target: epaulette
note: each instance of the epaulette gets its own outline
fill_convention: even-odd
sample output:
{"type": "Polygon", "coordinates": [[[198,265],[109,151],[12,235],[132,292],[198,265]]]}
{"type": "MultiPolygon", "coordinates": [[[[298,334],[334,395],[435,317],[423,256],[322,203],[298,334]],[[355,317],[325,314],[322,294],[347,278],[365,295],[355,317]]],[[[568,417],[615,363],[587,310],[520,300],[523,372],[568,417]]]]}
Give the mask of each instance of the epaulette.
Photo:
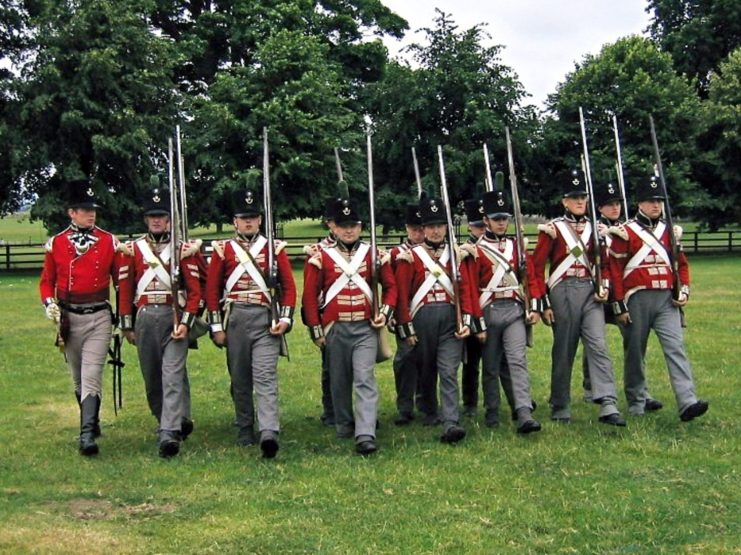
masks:
{"type": "Polygon", "coordinates": [[[304,255],[305,254],[310,257],[313,256],[319,252],[320,248],[318,243],[314,243],[316,244],[306,245],[303,248],[304,255]]]}
{"type": "Polygon", "coordinates": [[[459,245],[455,245],[455,249],[456,257],[458,261],[458,263],[462,262],[470,253],[469,251],[465,250],[460,246],[459,245]]]}
{"type": "Polygon", "coordinates": [[[683,229],[682,227],[678,225],[674,225],[673,228],[676,243],[677,241],[678,243],[681,239],[683,234],[683,229]]]}
{"type": "Polygon", "coordinates": [[[192,256],[199,252],[202,244],[202,239],[195,239],[197,240],[187,242],[182,245],[182,252],[181,256],[184,257],[192,256]]]}
{"type": "Polygon", "coordinates": [[[320,252],[318,252],[309,259],[308,263],[313,265],[319,269],[320,271],[322,268],[322,257],[320,252]]]}
{"type": "Polygon", "coordinates": [[[413,263],[413,255],[411,250],[401,250],[398,254],[396,258],[396,261],[404,261],[409,263],[413,263]]]}
{"type": "Polygon", "coordinates": [[[214,252],[218,254],[219,257],[223,259],[224,257],[225,240],[216,240],[211,243],[214,252]]]}
{"type": "Polygon", "coordinates": [[[523,237],[523,244],[526,251],[528,247],[529,246],[529,242],[530,242],[528,237],[523,237]]]}
{"type": "Polygon", "coordinates": [[[537,227],[538,231],[545,233],[553,239],[557,239],[557,232],[555,226],[553,222],[549,222],[545,224],[539,224],[537,227]]]}
{"type": "Polygon", "coordinates": [[[121,253],[127,256],[134,256],[134,249],[133,247],[134,241],[127,241],[125,242],[119,242],[116,250],[121,253]]]}
{"type": "Polygon", "coordinates": [[[627,231],[624,226],[624,224],[621,224],[617,226],[612,226],[608,227],[608,234],[615,236],[627,241],[629,237],[627,231]]]}
{"type": "Polygon", "coordinates": [[[53,250],[53,246],[54,238],[57,236],[53,237],[52,237],[45,243],[44,248],[46,252],[51,253],[53,250]]]}
{"type": "Polygon", "coordinates": [[[276,255],[280,253],[287,246],[287,242],[285,241],[279,240],[275,240],[274,243],[274,250],[276,255]]]}
{"type": "Polygon", "coordinates": [[[378,252],[381,265],[386,264],[391,262],[391,260],[392,256],[390,251],[382,249],[379,249],[379,252],[378,252]]]}
{"type": "Polygon", "coordinates": [[[460,246],[460,250],[465,253],[463,257],[469,255],[476,259],[478,258],[478,250],[475,243],[467,242],[460,246]]]}

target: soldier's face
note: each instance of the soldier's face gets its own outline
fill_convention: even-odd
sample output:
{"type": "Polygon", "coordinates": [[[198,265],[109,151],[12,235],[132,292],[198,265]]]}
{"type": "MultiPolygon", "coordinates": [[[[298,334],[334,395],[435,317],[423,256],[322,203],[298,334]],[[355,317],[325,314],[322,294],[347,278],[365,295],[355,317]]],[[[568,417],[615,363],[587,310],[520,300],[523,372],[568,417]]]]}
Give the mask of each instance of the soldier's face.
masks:
{"type": "Polygon", "coordinates": [[[407,236],[410,242],[417,244],[421,243],[424,239],[424,233],[422,225],[408,225],[407,223],[406,228],[407,236]]]}
{"type": "Polygon", "coordinates": [[[251,236],[256,234],[259,232],[262,221],[262,216],[255,216],[251,217],[235,217],[233,221],[237,233],[244,235],[251,236]]]}
{"type": "Polygon", "coordinates": [[[470,234],[477,238],[481,237],[485,232],[486,228],[485,225],[469,225],[469,230],[470,234]]]}
{"type": "Polygon", "coordinates": [[[170,227],[170,219],[168,215],[163,214],[161,215],[151,215],[145,216],[145,222],[147,226],[148,232],[154,234],[159,234],[164,233],[168,231],[170,227]]]}
{"type": "Polygon", "coordinates": [[[362,227],[360,223],[344,223],[336,226],[336,235],[338,239],[344,243],[349,244],[353,243],[359,240],[362,227]]]}
{"type": "Polygon", "coordinates": [[[76,208],[68,208],[68,214],[72,222],[79,227],[86,228],[94,226],[96,219],[96,209],[76,208]]]}
{"type": "Polygon", "coordinates": [[[656,219],[660,217],[662,213],[663,209],[663,201],[660,199],[648,199],[650,200],[645,200],[638,203],[639,210],[647,216],[652,219],[656,219]]]}
{"type": "Polygon", "coordinates": [[[599,207],[599,210],[602,215],[608,219],[614,221],[619,219],[621,214],[621,210],[622,204],[618,201],[612,201],[599,207]]]}
{"type": "Polygon", "coordinates": [[[505,234],[507,230],[509,222],[509,217],[501,217],[491,218],[485,217],[484,221],[488,229],[493,233],[500,236],[505,234]]]}
{"type": "Polygon", "coordinates": [[[425,239],[433,243],[440,243],[446,238],[447,224],[432,224],[423,226],[424,234],[425,239]]]}
{"type": "Polygon", "coordinates": [[[581,216],[586,213],[587,205],[587,195],[579,195],[577,196],[572,196],[563,198],[562,201],[563,206],[571,213],[576,216],[581,216]]]}

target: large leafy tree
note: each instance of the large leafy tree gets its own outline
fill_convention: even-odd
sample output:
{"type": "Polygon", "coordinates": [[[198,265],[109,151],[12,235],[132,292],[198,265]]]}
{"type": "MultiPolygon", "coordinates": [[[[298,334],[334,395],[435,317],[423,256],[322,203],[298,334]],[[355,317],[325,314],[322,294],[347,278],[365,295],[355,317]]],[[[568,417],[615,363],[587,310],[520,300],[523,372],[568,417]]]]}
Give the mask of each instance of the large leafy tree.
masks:
{"type": "Polygon", "coordinates": [[[490,150],[493,172],[502,167],[506,160],[504,134],[505,125],[516,130],[516,150],[521,154],[526,153],[525,140],[537,124],[532,107],[522,107],[526,94],[515,73],[500,61],[501,46],[483,46],[487,35],[480,25],[461,31],[448,14],[438,11],[432,28],[425,29],[426,43],[409,46],[415,66],[402,61],[392,62],[384,79],[368,91],[378,162],[377,179],[381,188],[379,198],[387,200],[382,204],[381,220],[388,225],[401,225],[404,204],[413,200],[416,194],[411,148],[415,146],[427,189],[439,184],[437,146],[443,145],[451,201],[455,202],[483,193],[485,172],[482,148],[486,142],[490,150]]]}
{"type": "Polygon", "coordinates": [[[661,48],[672,55],[676,69],[689,77],[697,79],[698,90],[703,97],[707,96],[711,73],[728,54],[741,45],[741,7],[737,0],[649,0],[646,11],[653,14],[649,30],[652,38],[657,41],[661,48]]]}
{"type": "Polygon", "coordinates": [[[649,114],[654,115],[673,207],[679,215],[689,215],[704,202],[704,196],[692,176],[692,164],[697,155],[694,147],[697,136],[701,129],[700,102],[689,83],[675,72],[669,55],[662,52],[648,39],[632,35],[605,46],[597,56],[588,55],[584,59],[549,98],[548,105],[549,114],[544,123],[542,139],[538,146],[539,157],[544,174],[538,179],[543,185],[542,193],[553,208],[551,212],[560,211],[558,200],[572,170],[581,168],[580,158],[582,151],[578,109],[583,108],[587,122],[593,181],[615,180],[615,147],[611,116],[616,113],[619,121],[624,165],[630,201],[632,183],[649,177],[653,172],[654,157],[649,130],[649,114]]]}

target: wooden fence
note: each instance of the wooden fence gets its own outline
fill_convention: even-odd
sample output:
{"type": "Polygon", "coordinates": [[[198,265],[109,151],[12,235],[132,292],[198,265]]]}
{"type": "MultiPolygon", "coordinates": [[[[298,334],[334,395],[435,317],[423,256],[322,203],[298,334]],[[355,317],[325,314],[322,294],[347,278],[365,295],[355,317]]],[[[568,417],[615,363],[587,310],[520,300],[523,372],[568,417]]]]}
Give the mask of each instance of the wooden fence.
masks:
{"type": "MultiPolygon", "coordinates": [[[[714,232],[684,232],[682,241],[685,251],[689,254],[716,254],[741,253],[741,230],[714,232]]],[[[0,272],[27,271],[38,271],[43,266],[44,252],[43,244],[17,244],[6,243],[0,245],[0,272]]],[[[303,245],[316,243],[322,236],[304,236],[302,237],[287,237],[287,253],[294,263],[300,262],[304,258],[303,245]]],[[[389,248],[401,242],[403,236],[398,235],[378,236],[379,247],[389,248]]],[[[528,234],[530,250],[534,247],[537,237],[533,234],[528,234]]],[[[210,255],[210,241],[204,241],[204,251],[210,255]]]]}

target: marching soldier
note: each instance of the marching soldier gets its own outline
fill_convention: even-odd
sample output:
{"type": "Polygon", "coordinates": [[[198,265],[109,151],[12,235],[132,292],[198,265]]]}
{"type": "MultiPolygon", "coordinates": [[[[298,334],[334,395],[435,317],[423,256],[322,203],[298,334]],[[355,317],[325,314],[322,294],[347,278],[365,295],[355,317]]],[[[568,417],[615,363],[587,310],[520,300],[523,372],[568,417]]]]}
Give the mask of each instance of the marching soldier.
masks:
{"type": "MultiPolygon", "coordinates": [[[[464,416],[471,417],[476,417],[478,403],[479,377],[482,355],[482,344],[474,334],[466,338],[465,348],[466,358],[462,366],[461,389],[464,416]]],[[[475,245],[484,234],[486,230],[484,222],[484,211],[482,198],[466,200],[464,204],[468,223],[469,236],[466,241],[465,245],[475,245]]]]}
{"type": "Polygon", "coordinates": [[[396,303],[396,288],[388,259],[384,260],[380,268],[379,281],[382,285],[382,305],[377,318],[373,320],[371,300],[375,292],[371,291],[371,260],[370,245],[360,240],[362,222],[354,204],[349,198],[336,201],[334,212],[335,231],[337,242],[334,246],[327,246],[312,256],[305,270],[303,304],[306,320],[312,340],[319,348],[324,349],[329,371],[337,438],[355,438],[357,454],[368,455],[377,451],[376,432],[379,392],[374,372],[379,340],[379,332],[386,324],[396,303]],[[352,393],[355,389],[355,409],[353,414],[352,393]]]}
{"type": "Polygon", "coordinates": [[[562,203],[565,211],[564,215],[538,227],[539,235],[533,258],[537,281],[546,284],[546,293],[543,298],[543,322],[553,327],[553,335],[550,404],[552,421],[567,423],[571,421],[570,394],[572,367],[580,337],[587,354],[592,388],[593,402],[600,404],[599,422],[615,426],[626,426],[618,409],[613,368],[606,347],[603,303],[607,301],[609,282],[607,267],[603,268],[603,282],[595,287],[593,273],[594,250],[602,247],[593,244],[592,227],[586,216],[588,195],[585,187],[575,175],[564,192],[562,203]],[[545,281],[545,266],[549,264],[549,278],[545,281]],[[594,290],[601,290],[601,295],[594,290]]]}
{"type": "Polygon", "coordinates": [[[147,227],[146,235],[136,240],[122,244],[119,274],[119,312],[121,316],[121,329],[128,342],[137,346],[138,357],[144,381],[147,400],[151,412],[158,422],[159,455],[165,458],[177,455],[182,441],[192,432],[193,426],[190,416],[190,391],[187,383],[186,366],[188,347],[188,332],[193,327],[201,298],[200,274],[198,257],[201,242],[177,245],[180,250],[180,273],[184,291],[174,290],[171,278],[172,255],[170,201],[170,193],[165,190],[154,189],[146,198],[144,204],[144,220],[147,227]],[[181,314],[174,314],[181,302],[180,296],[183,292],[185,300],[181,314]]]}
{"type": "Polygon", "coordinates": [[[458,248],[446,242],[447,228],[446,208],[440,198],[424,198],[419,204],[425,238],[423,243],[397,256],[396,280],[399,290],[397,317],[398,332],[416,352],[420,366],[420,376],[425,423],[430,424],[441,421],[444,428],[440,440],[445,443],[456,443],[465,437],[466,431],[459,423],[457,369],[462,360],[463,340],[470,334],[472,309],[465,271],[461,273],[460,296],[459,301],[463,317],[462,327],[457,329],[454,287],[451,278],[450,248],[458,248]],[[435,385],[439,377],[440,413],[438,416],[438,401],[435,385]]]}
{"type": "Polygon", "coordinates": [[[665,197],[654,178],[639,183],[635,195],[638,205],[637,216],[619,228],[615,234],[611,247],[614,282],[614,309],[619,323],[625,327],[625,393],[632,414],[642,414],[646,401],[645,356],[649,332],[652,328],[658,337],[665,357],[681,420],[687,422],[706,413],[709,402],[697,399],[690,364],[685,351],[681,321],[681,308],[687,304],[690,291],[689,267],[685,253],[680,250],[678,260],[679,295],[676,300],[672,296],[676,277],[672,269],[670,232],[679,235],[679,229],[671,230],[662,216],[665,197]]]}
{"type": "MultiPolygon", "coordinates": [[[[500,366],[507,361],[513,409],[517,417],[517,432],[523,435],[541,430],[541,424],[531,416],[532,404],[526,355],[527,336],[524,301],[516,271],[518,256],[516,240],[506,235],[510,216],[508,203],[504,193],[492,191],[484,194],[483,201],[485,233],[471,250],[473,255],[465,260],[475,288],[471,288],[474,311],[474,322],[480,322],[477,326],[477,339],[484,339],[483,354],[483,387],[487,426],[498,425],[500,366]]],[[[529,290],[532,305],[529,312],[527,324],[534,325],[540,320],[540,299],[543,295],[542,286],[536,278],[531,258],[526,253],[529,290]]]]}
{"type": "MultiPolygon", "coordinates": [[[[600,228],[600,234],[603,238],[609,250],[612,240],[612,234],[616,227],[620,226],[624,220],[621,213],[624,199],[620,191],[612,183],[594,184],[595,204],[600,214],[598,221],[600,228]]],[[[585,401],[591,402],[592,398],[587,357],[584,351],[582,360],[584,397],[585,401]]],[[[624,327],[618,326],[611,302],[604,305],[605,323],[617,326],[623,336],[624,327]]],[[[645,396],[645,411],[657,411],[663,408],[663,404],[649,395],[647,390],[645,396]]],[[[643,410],[639,413],[643,415],[643,410]]]]}
{"type": "Polygon", "coordinates": [[[262,208],[254,191],[238,190],[233,197],[235,237],[229,240],[215,241],[206,284],[206,302],[209,313],[214,344],[227,348],[227,359],[238,431],[237,442],[241,447],[255,444],[253,388],[257,404],[257,418],[260,435],[259,441],[263,457],[274,458],[279,448],[279,430],[277,363],[281,349],[281,336],[292,329],[296,294],[291,266],[282,241],[275,242],[279,291],[280,319],[271,323],[271,296],[268,285],[267,238],[259,232],[262,221],[262,208]]]}
{"type": "MultiPolygon", "coordinates": [[[[397,334],[395,338],[397,347],[393,362],[396,392],[396,405],[399,414],[394,423],[399,426],[409,425],[414,419],[415,396],[417,392],[419,370],[415,354],[411,346],[397,334]]],[[[409,251],[424,240],[424,236],[418,204],[410,204],[406,206],[405,225],[407,237],[403,243],[390,249],[390,260],[391,268],[395,272],[397,264],[397,258],[401,253],[409,251]]],[[[395,333],[396,330],[396,322],[393,318],[389,324],[395,333]]]]}
{"type": "Polygon", "coordinates": [[[102,390],[102,374],[112,334],[112,315],[109,300],[111,279],[117,280],[116,250],[119,244],[115,236],[95,226],[97,210],[100,206],[93,187],[86,181],[73,181],[68,186],[67,212],[71,222],[65,230],[51,238],[46,245],[46,254],[40,281],[40,295],[48,317],[58,325],[57,343],[63,350],[71,373],[80,414],[79,452],[86,456],[96,455],[100,450],[94,438],[100,435],[99,414],[102,390]]]}

